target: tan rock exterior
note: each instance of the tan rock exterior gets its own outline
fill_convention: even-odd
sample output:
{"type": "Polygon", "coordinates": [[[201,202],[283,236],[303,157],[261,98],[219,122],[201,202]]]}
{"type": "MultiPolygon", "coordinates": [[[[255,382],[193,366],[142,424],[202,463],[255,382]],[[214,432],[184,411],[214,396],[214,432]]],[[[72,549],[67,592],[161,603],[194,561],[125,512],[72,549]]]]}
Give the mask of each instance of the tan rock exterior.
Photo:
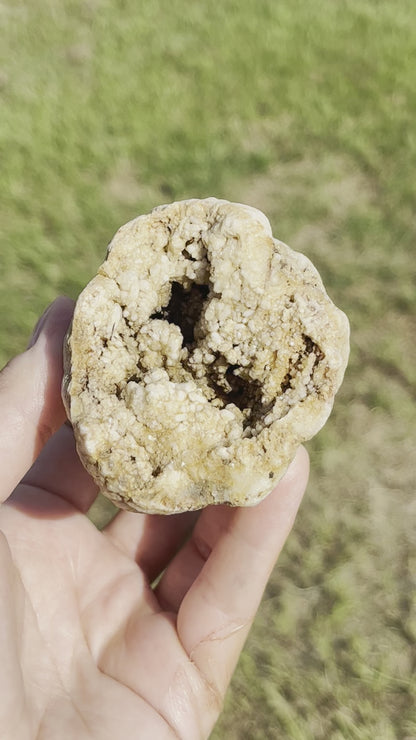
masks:
{"type": "Polygon", "coordinates": [[[329,300],[317,271],[306,257],[273,238],[269,222],[260,211],[246,206],[210,198],[163,205],[121,227],[109,246],[107,258],[78,299],[71,329],[67,338],[63,395],[81,459],[104,493],[120,507],[150,513],[175,513],[220,503],[242,506],[255,504],[270,492],[287,468],[299,444],[313,436],[326,422],[346,367],[349,348],[348,318],[329,300]]]}

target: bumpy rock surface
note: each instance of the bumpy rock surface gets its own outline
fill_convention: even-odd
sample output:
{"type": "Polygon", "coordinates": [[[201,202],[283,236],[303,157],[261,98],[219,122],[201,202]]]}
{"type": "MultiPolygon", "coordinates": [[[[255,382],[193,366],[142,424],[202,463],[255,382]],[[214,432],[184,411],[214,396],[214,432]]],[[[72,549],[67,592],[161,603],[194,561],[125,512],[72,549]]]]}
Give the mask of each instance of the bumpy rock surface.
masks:
{"type": "Polygon", "coordinates": [[[286,470],[299,444],[313,436],[327,420],[347,363],[349,330],[347,318],[328,298],[317,271],[306,257],[273,238],[268,220],[256,209],[211,198],[179,202],[159,207],[121,227],[110,244],[105,262],[79,297],[67,339],[63,396],[76,438],[79,456],[104,493],[120,507],[151,513],[170,513],[199,509],[209,504],[253,505],[269,493],[286,470]]]}

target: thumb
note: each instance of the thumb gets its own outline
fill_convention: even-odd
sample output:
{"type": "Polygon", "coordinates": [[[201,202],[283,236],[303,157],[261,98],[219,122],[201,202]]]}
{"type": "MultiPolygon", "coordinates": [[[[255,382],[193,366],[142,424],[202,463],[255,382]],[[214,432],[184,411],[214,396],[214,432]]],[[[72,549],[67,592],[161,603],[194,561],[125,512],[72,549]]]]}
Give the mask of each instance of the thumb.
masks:
{"type": "Polygon", "coordinates": [[[0,374],[0,468],[1,472],[0,489],[0,502],[5,500],[30,467],[49,437],[60,427],[65,418],[60,389],[63,371],[62,364],[62,349],[63,339],[73,312],[73,301],[61,296],[53,302],[45,312],[36,326],[27,350],[10,361],[0,374]]]}

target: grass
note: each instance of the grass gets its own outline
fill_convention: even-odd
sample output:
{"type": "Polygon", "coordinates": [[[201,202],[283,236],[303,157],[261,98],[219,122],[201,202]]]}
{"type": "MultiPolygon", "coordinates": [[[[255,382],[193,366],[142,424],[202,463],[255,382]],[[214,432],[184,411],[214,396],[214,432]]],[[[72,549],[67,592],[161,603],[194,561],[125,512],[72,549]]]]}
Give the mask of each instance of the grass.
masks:
{"type": "Polygon", "coordinates": [[[416,650],[414,449],[416,364],[415,317],[416,88],[413,81],[416,46],[416,6],[413,0],[321,0],[315,4],[292,0],[225,0],[221,3],[115,0],[28,0],[0,4],[2,43],[0,51],[0,230],[1,317],[0,364],[22,347],[39,312],[60,291],[76,296],[104,256],[106,244],[121,223],[163,201],[210,194],[251,203],[267,211],[277,236],[307,254],[320,269],[331,296],[349,315],[352,328],[352,359],[331,420],[310,446],[312,473],[308,494],[292,535],[275,570],[213,736],[215,740],[286,738],[293,740],[390,740],[416,738],[416,650]]]}

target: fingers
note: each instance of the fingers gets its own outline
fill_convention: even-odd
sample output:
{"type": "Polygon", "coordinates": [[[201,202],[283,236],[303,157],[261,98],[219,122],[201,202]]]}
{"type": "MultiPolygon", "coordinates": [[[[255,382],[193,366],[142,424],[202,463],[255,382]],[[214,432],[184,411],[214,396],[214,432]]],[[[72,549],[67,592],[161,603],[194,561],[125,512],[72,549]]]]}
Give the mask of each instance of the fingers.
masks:
{"type": "Polygon", "coordinates": [[[225,690],[258,606],[271,571],[291,528],[307,482],[308,472],[308,455],[301,447],[285,476],[271,495],[253,509],[238,509],[210,508],[203,512],[188,543],[173,561],[162,578],[156,593],[165,608],[179,609],[177,620],[178,634],[185,649],[207,679],[220,694],[225,690]]]}
{"type": "Polygon", "coordinates": [[[15,358],[4,368],[0,375],[0,406],[2,421],[0,432],[0,463],[2,471],[2,480],[0,492],[0,502],[5,500],[29,468],[49,437],[57,430],[64,421],[65,413],[62,403],[60,389],[62,377],[62,342],[73,312],[73,302],[66,298],[58,298],[45,313],[36,328],[28,350],[15,358]]]}
{"type": "Polygon", "coordinates": [[[199,515],[199,512],[192,512],[168,516],[156,515],[147,515],[123,511],[119,513],[105,529],[104,534],[115,544],[138,563],[150,583],[157,577],[166,566],[189,535],[199,515]]]}

